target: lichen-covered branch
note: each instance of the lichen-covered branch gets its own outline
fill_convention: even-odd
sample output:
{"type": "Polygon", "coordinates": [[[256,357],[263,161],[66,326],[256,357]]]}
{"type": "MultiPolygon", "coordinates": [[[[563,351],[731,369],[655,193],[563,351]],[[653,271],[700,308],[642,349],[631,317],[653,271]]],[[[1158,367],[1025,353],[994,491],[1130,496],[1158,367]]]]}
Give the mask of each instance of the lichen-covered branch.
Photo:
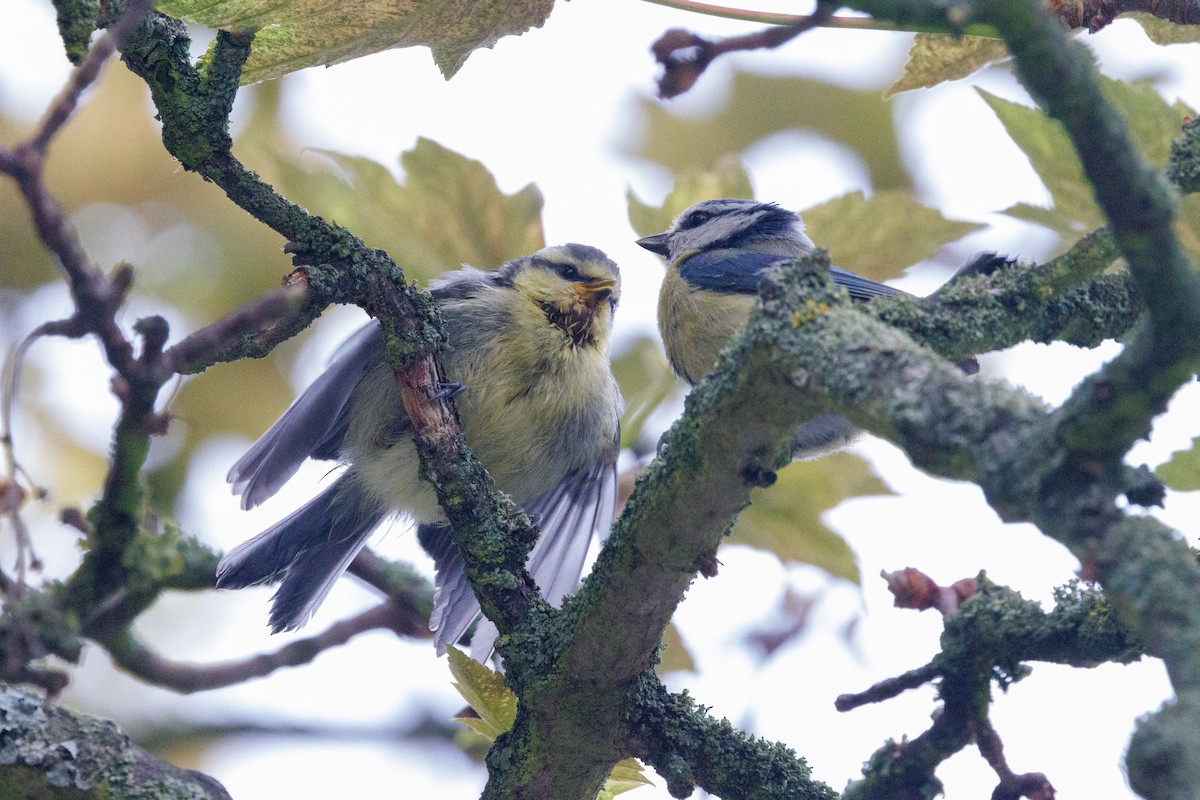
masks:
{"type": "MultiPolygon", "coordinates": [[[[1200,570],[1186,546],[1158,521],[1124,516],[1116,502],[1128,473],[1118,468],[1084,478],[1076,472],[1062,473],[1070,452],[1057,436],[1057,416],[1024,393],[962,377],[954,367],[936,362],[903,335],[847,308],[837,307],[808,277],[767,277],[762,313],[729,363],[755,364],[755,349],[777,353],[769,377],[783,394],[817,396],[858,424],[901,445],[918,465],[936,474],[979,482],[992,506],[1007,520],[1032,520],[1048,534],[1076,549],[1086,561],[1104,564],[1098,572],[1128,628],[1146,643],[1147,652],[1166,658],[1173,672],[1189,680],[1197,654],[1196,631],[1200,629],[1194,598],[1200,593],[1200,570]],[[819,375],[805,370],[805,363],[822,363],[819,375]]],[[[1186,691],[1187,683],[1177,680],[1177,690],[1186,691]]]]}
{"type": "MultiPolygon", "coordinates": [[[[688,91],[716,58],[729,52],[776,47],[815,27],[827,27],[967,35],[994,39],[1005,37],[991,19],[981,19],[959,10],[920,9],[913,3],[890,3],[888,9],[876,4],[875,20],[832,15],[836,8],[824,8],[820,3],[811,16],[742,9],[689,0],[648,0],[654,3],[701,14],[763,23],[769,26],[759,31],[713,41],[681,28],[670,29],[652,44],[651,51],[664,70],[658,81],[660,97],[670,98],[688,91]]],[[[1200,0],[1052,0],[1046,5],[1064,30],[1086,28],[1092,33],[1098,32],[1126,13],[1144,13],[1178,25],[1200,25],[1200,0]]]]}
{"type": "Polygon", "coordinates": [[[105,60],[144,18],[152,4],[143,0],[132,1],[106,34],[95,43],[29,140],[3,152],[0,167],[14,178],[30,210],[40,238],[57,259],[71,289],[76,308],[71,318],[44,325],[43,332],[76,337],[95,334],[117,375],[113,387],[122,405],[114,435],[112,459],[102,494],[92,511],[93,526],[105,535],[90,535],[84,562],[73,577],[66,593],[78,610],[92,606],[101,597],[120,591],[129,573],[120,555],[139,532],[142,496],[138,474],[145,457],[150,435],[161,430],[163,423],[153,410],[157,391],[167,377],[157,368],[166,333],[165,325],[157,316],[139,321],[134,329],[142,338],[141,354],[134,356],[134,347],[115,320],[131,285],[131,270],[123,265],[109,275],[92,265],[81,245],[75,227],[43,181],[43,168],[49,142],[72,115],[82,93],[96,78],[105,60]]]}
{"type": "Polygon", "coordinates": [[[927,298],[902,296],[877,298],[865,306],[865,312],[903,331],[952,362],[977,354],[1006,348],[1025,341],[1042,342],[1063,341],[1080,346],[1094,347],[1104,340],[1126,335],[1136,322],[1142,306],[1130,275],[1123,272],[1096,274],[1114,260],[1107,254],[1116,252],[1103,236],[1089,237],[1068,255],[1039,266],[1009,263],[983,272],[960,273],[927,298]]]}
{"type": "Polygon", "coordinates": [[[1181,191],[1187,193],[1200,192],[1200,118],[1195,118],[1183,127],[1183,136],[1174,143],[1166,173],[1167,178],[1181,191]]]}
{"type": "MultiPolygon", "coordinates": [[[[846,798],[917,798],[938,784],[933,771],[942,761],[974,742],[996,772],[1000,783],[994,796],[1013,797],[1050,785],[1042,773],[1014,773],[1004,759],[1002,741],[987,716],[993,680],[1004,688],[1028,675],[1027,660],[1060,663],[1082,668],[1109,662],[1125,663],[1141,657],[1142,644],[1120,623],[1112,606],[1101,592],[1072,585],[1056,590],[1056,606],[1050,613],[1010,589],[995,585],[982,574],[968,583],[977,590],[949,611],[933,601],[933,592],[919,592],[928,602],[916,602],[908,591],[897,595],[897,604],[920,609],[937,608],[947,620],[941,639],[941,650],[929,664],[898,679],[885,681],[860,694],[838,698],[838,709],[846,711],[865,703],[885,700],[904,690],[937,679],[943,708],[930,729],[902,746],[890,741],[873,755],[862,779],[846,790],[846,798]]],[[[908,579],[903,587],[892,586],[893,593],[905,590],[915,583],[908,579]]]]}
{"type": "Polygon", "coordinates": [[[630,708],[628,723],[632,753],[655,768],[674,797],[687,798],[696,786],[723,798],[753,797],[757,800],[832,800],[838,796],[831,788],[813,778],[805,761],[784,745],[754,738],[736,729],[726,720],[715,720],[686,694],[669,694],[651,670],[640,677],[630,708]]]}
{"type": "Polygon", "coordinates": [[[3,796],[14,798],[35,798],[47,800],[107,800],[111,798],[188,798],[192,800],[230,800],[230,796],[216,780],[200,773],[179,768],[154,757],[136,745],[111,721],[72,713],[49,704],[29,691],[0,684],[0,751],[4,752],[3,796]]]}

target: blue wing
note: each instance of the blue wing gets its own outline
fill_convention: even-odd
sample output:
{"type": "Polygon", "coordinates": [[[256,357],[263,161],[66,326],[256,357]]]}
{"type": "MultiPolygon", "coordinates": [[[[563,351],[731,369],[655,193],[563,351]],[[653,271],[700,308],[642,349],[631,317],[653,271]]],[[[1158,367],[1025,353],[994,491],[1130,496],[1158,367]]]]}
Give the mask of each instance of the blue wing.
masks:
{"type": "Polygon", "coordinates": [[[680,267],[680,275],[690,284],[699,288],[722,292],[750,294],[756,292],[764,271],[776,264],[788,261],[787,257],[775,254],[727,249],[709,252],[700,252],[684,261],[680,267]]]}
{"type": "Polygon", "coordinates": [[[304,625],[378,525],[389,515],[389,511],[367,495],[356,480],[343,474],[335,483],[295,512],[261,533],[236,547],[223,557],[217,569],[217,587],[235,589],[268,581],[281,571],[285,574],[272,601],[270,625],[273,632],[298,629],[304,625]]]}
{"type": "MultiPolygon", "coordinates": [[[[751,251],[721,250],[710,252],[701,252],[685,260],[680,268],[680,275],[690,284],[699,288],[729,293],[756,293],[764,271],[775,265],[789,260],[787,256],[751,251]]],[[[863,277],[844,269],[834,266],[831,270],[832,277],[837,284],[844,287],[853,299],[865,300],[875,296],[906,294],[901,290],[863,277]]]]}
{"type": "Polygon", "coordinates": [[[831,270],[832,277],[837,284],[845,288],[853,299],[866,300],[876,296],[885,295],[903,295],[908,293],[894,287],[871,280],[839,267],[833,266],[831,270]]]}

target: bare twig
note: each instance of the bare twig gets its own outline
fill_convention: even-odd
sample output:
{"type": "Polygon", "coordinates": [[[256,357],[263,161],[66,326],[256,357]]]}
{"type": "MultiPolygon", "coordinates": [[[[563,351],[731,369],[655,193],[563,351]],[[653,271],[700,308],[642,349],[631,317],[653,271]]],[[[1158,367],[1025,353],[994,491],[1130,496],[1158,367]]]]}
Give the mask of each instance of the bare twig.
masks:
{"type": "Polygon", "coordinates": [[[863,692],[842,694],[835,699],[835,710],[846,712],[867,704],[881,702],[897,696],[905,691],[925,684],[936,678],[940,672],[936,663],[932,662],[898,676],[882,680],[863,692]]]}
{"type": "Polygon", "coordinates": [[[1000,782],[993,792],[991,800],[1017,800],[1022,797],[1032,800],[1054,800],[1055,790],[1045,775],[1041,773],[1015,774],[1008,765],[1003,750],[1003,744],[998,734],[988,718],[984,716],[973,724],[975,741],[980,752],[999,778],[1000,782]]]}
{"type": "Polygon", "coordinates": [[[665,69],[659,80],[659,96],[665,98],[673,97],[690,89],[713,60],[725,53],[777,47],[803,33],[828,22],[837,6],[823,0],[817,4],[813,15],[797,19],[788,25],[764,29],[754,33],[713,41],[679,28],[668,30],[652,45],[651,50],[657,60],[665,69]]]}
{"type": "Polygon", "coordinates": [[[163,358],[164,368],[179,375],[196,373],[219,361],[229,360],[236,350],[252,350],[266,347],[273,331],[288,321],[308,300],[307,283],[297,281],[246,304],[213,323],[193,333],[166,351],[163,358]]]}
{"type": "Polygon", "coordinates": [[[426,622],[415,623],[411,615],[389,600],[366,611],[335,623],[319,634],[291,642],[275,651],[225,663],[205,665],[176,662],[162,657],[143,645],[129,631],[123,631],[109,639],[101,641],[120,667],[152,684],[187,694],[236,684],[267,675],[281,668],[301,665],[310,662],[326,650],[340,646],[359,634],[373,629],[388,629],[407,636],[428,635],[426,622]]]}

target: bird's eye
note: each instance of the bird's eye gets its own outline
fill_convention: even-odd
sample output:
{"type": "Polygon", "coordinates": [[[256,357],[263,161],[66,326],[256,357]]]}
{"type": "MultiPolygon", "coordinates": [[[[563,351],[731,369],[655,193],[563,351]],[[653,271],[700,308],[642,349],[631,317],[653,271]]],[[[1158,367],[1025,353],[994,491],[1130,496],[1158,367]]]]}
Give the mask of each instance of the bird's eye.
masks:
{"type": "Polygon", "coordinates": [[[573,282],[581,281],[582,277],[581,273],[573,266],[565,264],[556,265],[556,270],[561,277],[565,280],[573,282]]]}
{"type": "Polygon", "coordinates": [[[707,211],[699,210],[690,214],[684,221],[683,228],[695,228],[712,218],[712,213],[707,211]]]}

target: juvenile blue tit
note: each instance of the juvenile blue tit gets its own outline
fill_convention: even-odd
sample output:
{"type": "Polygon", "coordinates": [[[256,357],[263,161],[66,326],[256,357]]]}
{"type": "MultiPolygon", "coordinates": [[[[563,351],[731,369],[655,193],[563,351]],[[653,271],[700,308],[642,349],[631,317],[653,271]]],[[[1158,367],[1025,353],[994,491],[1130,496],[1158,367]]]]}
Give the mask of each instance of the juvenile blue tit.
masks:
{"type": "MultiPolygon", "coordinates": [[[[713,370],[719,354],[736,331],[745,325],[764,272],[774,265],[810,254],[814,246],[797,214],[773,204],[741,199],[721,199],[698,202],[681,213],[665,232],[636,240],[639,245],[665,258],[667,270],[660,292],[658,311],[659,328],[672,369],[691,385],[713,370]]],[[[803,424],[796,437],[795,456],[812,457],[847,443],[857,433],[847,419],[829,413],[803,424]]],[[[877,295],[904,294],[899,290],[834,266],[831,277],[855,299],[864,300],[877,295]]]]}
{"type": "MultiPolygon", "coordinates": [[[[456,402],[465,439],[499,486],[540,524],[540,535],[526,566],[547,600],[556,605],[577,585],[592,536],[606,536],[614,517],[621,399],[606,354],[621,284],[617,265],[598,249],[573,243],[546,248],[487,272],[465,267],[432,283],[431,292],[441,308],[451,348],[441,360],[447,380],[464,387],[456,402]]],[[[217,586],[237,589],[285,574],[273,600],[269,623],[274,633],[304,625],[372,532],[383,520],[399,513],[416,519],[420,543],[436,562],[435,601],[430,624],[439,653],[460,638],[480,612],[433,487],[420,478],[419,462],[397,385],[383,357],[383,337],[374,319],[348,338],[325,371],[231,469],[227,478],[248,510],[271,496],[291,477],[306,458],[337,460],[349,466],[327,489],[293,514],[226,554],[218,567],[217,586]]],[[[480,624],[472,642],[472,654],[486,659],[496,633],[490,624],[480,624]]]]}

